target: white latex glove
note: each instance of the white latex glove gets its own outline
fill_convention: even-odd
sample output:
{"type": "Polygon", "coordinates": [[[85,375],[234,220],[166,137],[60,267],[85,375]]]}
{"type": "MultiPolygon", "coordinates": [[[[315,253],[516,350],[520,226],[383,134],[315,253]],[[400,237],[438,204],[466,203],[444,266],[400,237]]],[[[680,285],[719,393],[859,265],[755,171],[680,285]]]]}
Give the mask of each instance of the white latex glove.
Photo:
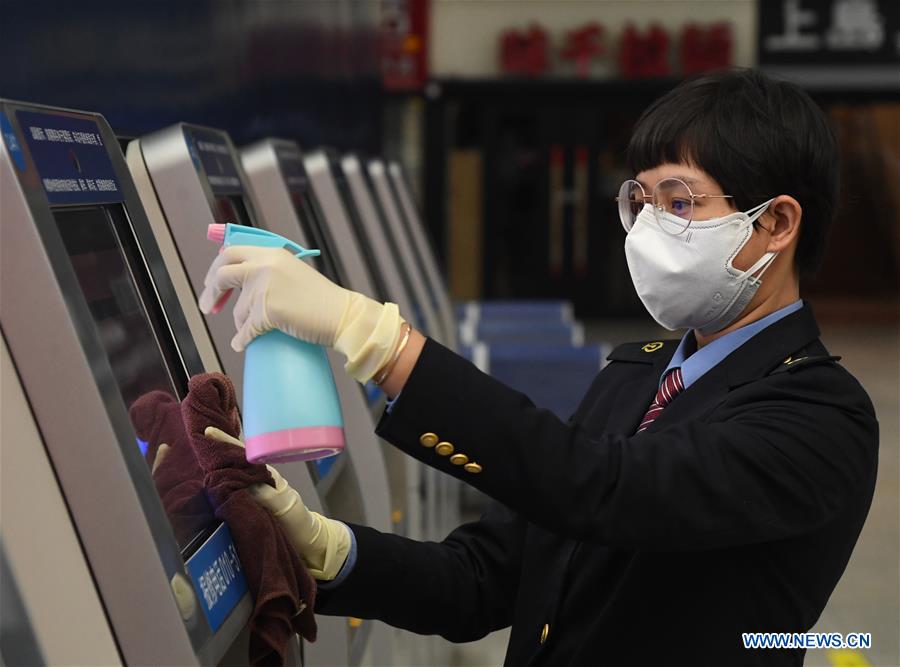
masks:
{"type": "MultiPolygon", "coordinates": [[[[265,483],[253,485],[249,490],[256,501],[276,517],[300,557],[316,580],[333,580],[340,571],[349,553],[351,546],[351,538],[348,527],[342,523],[328,518],[307,509],[297,491],[290,486],[274,467],[267,466],[276,484],[275,489],[265,483]]],[[[207,437],[224,443],[244,447],[241,441],[214,427],[209,427],[203,432],[207,437]]]]}
{"type": "Polygon", "coordinates": [[[161,443],[158,448],[151,469],[151,475],[155,475],[155,473],[162,463],[164,459],[168,454],[171,448],[168,444],[161,443]]]}
{"type": "Polygon", "coordinates": [[[233,312],[237,333],[231,343],[235,351],[242,351],[253,338],[273,328],[304,341],[334,348],[348,358],[344,369],[358,381],[365,383],[389,362],[399,343],[403,320],[395,303],[383,304],[333,283],[313,268],[284,249],[247,246],[229,246],[213,261],[205,280],[205,288],[198,301],[201,311],[208,314],[227,291],[237,288],[242,290],[233,312]]]}

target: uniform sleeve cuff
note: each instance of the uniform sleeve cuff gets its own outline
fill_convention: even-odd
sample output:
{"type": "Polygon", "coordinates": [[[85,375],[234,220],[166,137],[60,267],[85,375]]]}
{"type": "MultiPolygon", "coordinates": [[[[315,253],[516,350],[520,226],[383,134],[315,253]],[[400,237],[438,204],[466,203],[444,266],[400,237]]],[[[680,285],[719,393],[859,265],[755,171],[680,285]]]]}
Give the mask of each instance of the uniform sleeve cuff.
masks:
{"type": "Polygon", "coordinates": [[[347,578],[355,567],[357,556],[357,543],[354,531],[348,525],[344,524],[347,528],[350,536],[351,543],[349,552],[345,561],[340,570],[335,578],[329,581],[321,580],[317,580],[317,589],[329,590],[337,587],[347,578]]]}

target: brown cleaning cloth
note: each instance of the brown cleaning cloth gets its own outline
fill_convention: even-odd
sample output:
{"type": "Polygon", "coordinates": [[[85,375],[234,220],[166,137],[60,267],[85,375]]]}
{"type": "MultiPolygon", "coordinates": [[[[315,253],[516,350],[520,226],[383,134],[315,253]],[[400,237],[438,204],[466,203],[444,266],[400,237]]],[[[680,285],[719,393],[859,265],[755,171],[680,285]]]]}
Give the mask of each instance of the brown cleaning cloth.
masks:
{"type": "Polygon", "coordinates": [[[247,463],[243,448],[207,438],[204,434],[205,428],[213,426],[235,437],[241,436],[234,388],[227,376],[217,373],[194,376],[189,383],[189,393],[182,404],[182,416],[198,463],[205,472],[204,485],[217,517],[226,522],[231,530],[248,585],[255,599],[254,613],[251,619],[250,660],[253,665],[280,665],[284,663],[286,643],[293,634],[298,633],[310,642],[316,638],[316,622],[313,613],[316,585],[275,518],[254,500],[249,491],[250,486],[260,483],[275,485],[265,465],[247,463]]]}
{"type": "Polygon", "coordinates": [[[138,437],[147,443],[146,460],[152,471],[153,480],[179,544],[184,546],[195,536],[199,527],[208,525],[214,520],[213,511],[207,499],[203,483],[204,473],[197,463],[193,450],[188,439],[181,412],[181,404],[175,397],[165,391],[152,391],[138,398],[130,407],[130,417],[138,437]],[[167,445],[167,449],[161,450],[162,445],[167,445]]]}

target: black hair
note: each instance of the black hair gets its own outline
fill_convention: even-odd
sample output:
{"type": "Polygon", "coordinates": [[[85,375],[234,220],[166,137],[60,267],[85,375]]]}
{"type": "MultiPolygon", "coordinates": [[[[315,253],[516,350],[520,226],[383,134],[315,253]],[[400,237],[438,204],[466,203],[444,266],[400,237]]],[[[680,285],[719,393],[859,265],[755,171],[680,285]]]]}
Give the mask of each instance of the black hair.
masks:
{"type": "Polygon", "coordinates": [[[627,149],[627,164],[634,174],[667,163],[685,163],[704,170],[729,194],[738,210],[746,210],[782,194],[792,195],[801,204],[803,215],[795,261],[801,275],[812,275],[821,264],[829,229],[834,218],[839,193],[840,159],[837,142],[824,114],[808,94],[793,84],[775,79],[751,69],[731,69],[703,75],[686,80],[651,104],[638,119],[627,149]]]}

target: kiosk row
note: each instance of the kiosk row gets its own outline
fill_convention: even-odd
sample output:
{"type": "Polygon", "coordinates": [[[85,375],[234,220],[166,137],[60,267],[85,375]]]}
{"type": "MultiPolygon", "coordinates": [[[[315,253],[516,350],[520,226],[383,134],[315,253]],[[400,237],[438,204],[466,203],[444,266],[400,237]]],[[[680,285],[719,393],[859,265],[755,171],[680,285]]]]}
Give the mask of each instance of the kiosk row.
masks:
{"type": "MultiPolygon", "coordinates": [[[[270,138],[238,151],[224,131],[182,123],[121,145],[101,115],[0,100],[0,303],[3,453],[0,570],[3,575],[4,643],[13,635],[21,655],[56,664],[239,664],[246,661],[251,601],[228,526],[217,519],[201,493],[190,522],[168,516],[153,481],[147,443],[141,440],[128,412],[138,398],[156,390],[182,400],[191,375],[215,371],[227,373],[242,396],[242,360],[231,348],[232,318],[203,316],[196,305],[205,274],[218,249],[206,240],[207,224],[231,222],[263,228],[323,251],[316,264],[329,278],[376,299],[395,301],[415,326],[453,349],[457,346],[454,311],[399,165],[324,151],[304,153],[294,142],[270,138]]],[[[345,422],[346,451],[322,462],[279,464],[279,470],[315,511],[419,539],[440,539],[458,523],[458,483],[379,442],[373,424],[385,401],[376,389],[360,387],[331,359],[345,422]]],[[[437,642],[403,634],[375,621],[319,617],[318,641],[292,647],[292,665],[394,664],[401,654],[413,662],[441,661],[437,642]]]]}

